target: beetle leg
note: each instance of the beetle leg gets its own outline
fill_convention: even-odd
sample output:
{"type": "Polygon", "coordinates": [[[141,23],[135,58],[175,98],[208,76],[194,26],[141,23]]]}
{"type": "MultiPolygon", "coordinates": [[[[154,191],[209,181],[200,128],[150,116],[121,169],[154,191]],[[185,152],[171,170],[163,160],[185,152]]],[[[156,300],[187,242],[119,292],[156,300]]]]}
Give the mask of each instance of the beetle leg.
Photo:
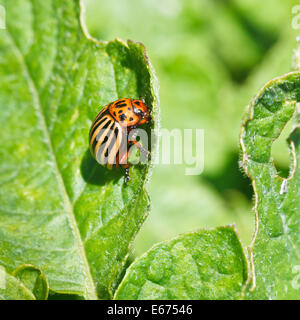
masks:
{"type": "Polygon", "coordinates": [[[149,151],[144,148],[138,141],[129,141],[137,147],[140,151],[147,159],[151,159],[151,155],[149,151]]]}
{"type": "Polygon", "coordinates": [[[119,162],[120,164],[121,169],[123,172],[125,176],[124,181],[125,185],[127,185],[127,183],[130,179],[129,172],[129,166],[130,166],[128,162],[127,164],[128,157],[129,155],[129,151],[127,151],[121,158],[119,162]]]}
{"type": "Polygon", "coordinates": [[[137,137],[138,131],[132,131],[131,130],[136,129],[136,127],[132,126],[130,130],[132,133],[133,132],[133,134],[131,134],[130,140],[129,143],[135,141],[136,137],[137,137]]]}
{"type": "Polygon", "coordinates": [[[139,97],[139,101],[140,99],[144,104],[145,102],[145,97],[140,95],[139,97]]]}

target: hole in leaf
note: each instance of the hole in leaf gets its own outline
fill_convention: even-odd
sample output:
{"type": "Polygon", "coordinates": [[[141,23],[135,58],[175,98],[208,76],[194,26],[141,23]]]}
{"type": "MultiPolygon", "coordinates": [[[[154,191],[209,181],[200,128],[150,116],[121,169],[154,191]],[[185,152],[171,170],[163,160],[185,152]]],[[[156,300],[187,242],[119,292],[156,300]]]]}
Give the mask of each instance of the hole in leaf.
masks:
{"type": "Polygon", "coordinates": [[[289,170],[291,159],[291,155],[290,157],[289,150],[287,140],[292,130],[292,121],[290,120],[285,127],[278,138],[273,142],[272,146],[271,155],[274,162],[275,167],[279,176],[283,178],[287,178],[289,175],[289,170]]]}

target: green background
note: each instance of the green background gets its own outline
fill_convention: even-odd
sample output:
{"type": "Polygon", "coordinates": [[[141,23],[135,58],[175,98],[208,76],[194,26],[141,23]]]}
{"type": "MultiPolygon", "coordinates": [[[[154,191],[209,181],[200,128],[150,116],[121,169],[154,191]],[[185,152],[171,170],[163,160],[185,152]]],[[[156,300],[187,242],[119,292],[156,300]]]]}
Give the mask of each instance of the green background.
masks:
{"type": "MultiPolygon", "coordinates": [[[[205,171],[199,176],[185,176],[185,165],[155,165],[150,183],[151,212],[136,239],[134,255],[138,256],[159,241],[168,239],[180,233],[197,229],[235,223],[244,245],[249,244],[254,228],[252,192],[250,181],[239,169],[239,144],[238,139],[242,115],[246,106],[262,85],[269,80],[291,70],[293,50],[296,46],[297,30],[292,28],[292,20],[296,15],[292,13],[292,8],[298,1],[266,0],[232,0],[226,1],[198,0],[115,0],[107,1],[85,0],[86,10],[86,21],[90,34],[101,40],[110,40],[118,37],[142,42],[146,46],[148,55],[156,71],[160,86],[161,127],[169,129],[205,129],[205,171]]],[[[283,176],[287,174],[289,163],[288,151],[285,140],[289,132],[288,127],[271,149],[277,168],[283,176]]]]}

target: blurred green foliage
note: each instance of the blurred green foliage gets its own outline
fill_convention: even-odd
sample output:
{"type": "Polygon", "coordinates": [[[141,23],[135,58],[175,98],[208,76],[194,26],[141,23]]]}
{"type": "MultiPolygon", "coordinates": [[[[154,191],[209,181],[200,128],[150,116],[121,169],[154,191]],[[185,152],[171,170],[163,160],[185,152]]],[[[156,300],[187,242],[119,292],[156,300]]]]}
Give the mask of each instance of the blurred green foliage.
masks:
{"type": "MultiPolygon", "coordinates": [[[[136,240],[136,255],[142,253],[155,243],[183,232],[206,227],[235,223],[244,244],[248,244],[253,233],[252,192],[250,181],[239,171],[238,158],[239,148],[238,139],[242,115],[245,107],[252,97],[265,82],[290,70],[293,51],[296,45],[297,30],[292,29],[292,7],[298,3],[293,0],[151,0],[113,0],[107,1],[85,0],[87,24],[90,33],[95,37],[102,40],[110,40],[116,37],[138,41],[145,44],[160,83],[161,123],[163,128],[203,128],[205,132],[205,170],[201,176],[185,176],[185,165],[158,165],[154,168],[150,186],[150,194],[152,202],[152,211],[136,240]]],[[[289,165],[289,157],[283,136],[273,147],[272,151],[277,167],[284,175],[289,165]]]]}

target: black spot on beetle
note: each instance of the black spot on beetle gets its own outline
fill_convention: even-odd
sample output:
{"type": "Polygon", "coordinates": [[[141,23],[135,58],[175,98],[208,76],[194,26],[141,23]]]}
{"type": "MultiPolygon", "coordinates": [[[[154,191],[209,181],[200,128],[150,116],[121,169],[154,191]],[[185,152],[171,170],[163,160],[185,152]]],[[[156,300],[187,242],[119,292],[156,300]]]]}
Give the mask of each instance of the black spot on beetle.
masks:
{"type": "Polygon", "coordinates": [[[139,106],[140,104],[140,102],[139,101],[135,101],[134,103],[139,106]]]}
{"type": "Polygon", "coordinates": [[[125,120],[127,118],[125,114],[121,114],[120,116],[120,120],[121,122],[125,120]]]}
{"type": "Polygon", "coordinates": [[[106,135],[103,140],[101,144],[101,145],[106,143],[108,139],[108,136],[106,135]]]}
{"type": "Polygon", "coordinates": [[[117,112],[119,113],[117,114],[122,114],[124,112],[121,110],[117,112]]]}
{"type": "Polygon", "coordinates": [[[115,105],[115,108],[119,108],[126,107],[126,103],[124,104],[119,104],[115,105]]]}
{"type": "Polygon", "coordinates": [[[116,106],[117,105],[121,104],[125,102],[125,100],[118,100],[120,101],[116,102],[116,106]]]}
{"type": "Polygon", "coordinates": [[[133,119],[131,116],[129,120],[132,121],[133,119]]]}

